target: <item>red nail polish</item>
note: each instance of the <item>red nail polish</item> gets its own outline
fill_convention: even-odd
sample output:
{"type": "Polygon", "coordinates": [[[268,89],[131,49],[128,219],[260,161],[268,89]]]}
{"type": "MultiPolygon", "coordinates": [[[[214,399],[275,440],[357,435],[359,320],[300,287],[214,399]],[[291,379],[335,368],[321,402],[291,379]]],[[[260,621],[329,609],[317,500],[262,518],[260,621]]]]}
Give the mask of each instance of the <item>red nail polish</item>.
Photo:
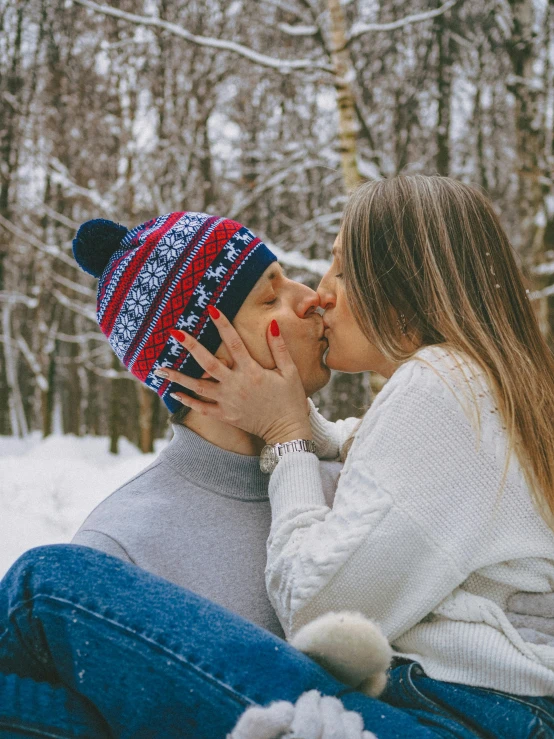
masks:
{"type": "Polygon", "coordinates": [[[280,335],[280,330],[278,324],[276,320],[272,320],[271,324],[270,325],[270,329],[272,336],[276,337],[280,335]]]}
{"type": "Polygon", "coordinates": [[[218,319],[220,316],[220,311],[216,308],[213,306],[209,305],[207,308],[209,314],[212,319],[218,319]]]}
{"type": "Polygon", "coordinates": [[[178,341],[182,343],[184,342],[186,338],[186,334],[182,331],[177,329],[171,329],[170,332],[171,336],[178,341]]]}

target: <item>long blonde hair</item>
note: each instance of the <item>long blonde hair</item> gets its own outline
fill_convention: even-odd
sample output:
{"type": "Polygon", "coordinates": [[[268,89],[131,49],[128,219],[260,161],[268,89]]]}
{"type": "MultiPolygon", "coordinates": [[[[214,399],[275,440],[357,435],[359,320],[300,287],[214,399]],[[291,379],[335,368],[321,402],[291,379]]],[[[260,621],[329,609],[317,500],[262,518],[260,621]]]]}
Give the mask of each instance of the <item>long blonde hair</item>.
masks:
{"type": "Polygon", "coordinates": [[[464,353],[476,362],[485,374],[504,422],[509,442],[504,477],[514,448],[529,485],[533,499],[545,521],[554,529],[554,357],[539,329],[513,249],[488,198],[479,189],[443,176],[400,176],[363,184],[354,192],[345,209],[340,231],[346,293],[349,305],[366,338],[389,360],[401,363],[411,358],[417,350],[408,351],[402,345],[396,316],[404,313],[410,336],[418,336],[418,346],[441,345],[446,349],[464,353]]]}

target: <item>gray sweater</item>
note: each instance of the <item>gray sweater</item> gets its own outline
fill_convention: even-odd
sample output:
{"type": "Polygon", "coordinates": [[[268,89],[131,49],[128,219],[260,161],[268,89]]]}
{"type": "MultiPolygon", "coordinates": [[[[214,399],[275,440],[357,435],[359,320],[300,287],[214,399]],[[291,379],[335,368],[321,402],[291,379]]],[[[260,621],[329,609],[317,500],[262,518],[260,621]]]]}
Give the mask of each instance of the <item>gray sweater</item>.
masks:
{"type": "MultiPolygon", "coordinates": [[[[260,472],[258,458],[231,453],[209,443],[184,426],[174,424],[174,438],[153,463],[101,502],[87,518],[73,539],[73,543],[95,548],[135,564],[213,601],[282,637],[283,631],[267,596],[265,585],[266,543],[271,525],[271,511],[267,493],[269,477],[260,472]]],[[[322,462],[321,471],[326,497],[331,504],[341,464],[322,462]]]]}

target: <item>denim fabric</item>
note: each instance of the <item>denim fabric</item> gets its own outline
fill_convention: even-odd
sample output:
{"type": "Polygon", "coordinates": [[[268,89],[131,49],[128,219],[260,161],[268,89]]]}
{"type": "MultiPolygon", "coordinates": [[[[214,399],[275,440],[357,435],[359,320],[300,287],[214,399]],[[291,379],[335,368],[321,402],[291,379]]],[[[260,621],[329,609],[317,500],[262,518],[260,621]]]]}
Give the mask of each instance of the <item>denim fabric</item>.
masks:
{"type": "Polygon", "coordinates": [[[435,680],[426,675],[420,665],[414,661],[396,666],[391,670],[386,690],[380,699],[405,711],[416,718],[421,724],[431,726],[436,730],[447,730],[445,736],[463,739],[477,736],[489,739],[539,739],[554,737],[554,699],[549,697],[530,697],[510,695],[502,692],[435,680]]]}
{"type": "Polygon", "coordinates": [[[265,705],[276,699],[295,701],[302,692],[312,689],[340,697],[347,708],[361,712],[366,727],[382,739],[417,739],[483,737],[501,739],[552,736],[553,700],[520,698],[429,680],[414,662],[393,669],[384,701],[369,698],[347,688],[306,657],[277,637],[193,593],[102,552],[69,544],[32,549],[17,561],[0,584],[0,671],[13,689],[0,691],[0,736],[97,737],[223,739],[249,704],[265,705]],[[33,733],[20,731],[23,721],[33,725],[33,733]],[[25,704],[25,691],[33,698],[25,704]]]}
{"type": "Polygon", "coordinates": [[[22,678],[14,674],[8,675],[0,674],[0,738],[5,739],[28,737],[51,737],[57,739],[86,739],[110,737],[109,729],[95,709],[84,699],[61,686],[54,686],[44,682],[36,682],[29,678],[22,678]]]}

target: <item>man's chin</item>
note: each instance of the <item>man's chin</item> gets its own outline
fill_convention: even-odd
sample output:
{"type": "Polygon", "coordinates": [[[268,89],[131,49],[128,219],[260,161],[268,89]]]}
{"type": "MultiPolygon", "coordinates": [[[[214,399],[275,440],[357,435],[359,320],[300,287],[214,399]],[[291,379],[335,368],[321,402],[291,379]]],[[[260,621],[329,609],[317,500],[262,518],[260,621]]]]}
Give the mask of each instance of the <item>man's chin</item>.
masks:
{"type": "Polygon", "coordinates": [[[326,365],[322,364],[308,379],[307,382],[303,382],[307,397],[308,397],[322,389],[327,385],[331,377],[331,370],[326,365]]]}

